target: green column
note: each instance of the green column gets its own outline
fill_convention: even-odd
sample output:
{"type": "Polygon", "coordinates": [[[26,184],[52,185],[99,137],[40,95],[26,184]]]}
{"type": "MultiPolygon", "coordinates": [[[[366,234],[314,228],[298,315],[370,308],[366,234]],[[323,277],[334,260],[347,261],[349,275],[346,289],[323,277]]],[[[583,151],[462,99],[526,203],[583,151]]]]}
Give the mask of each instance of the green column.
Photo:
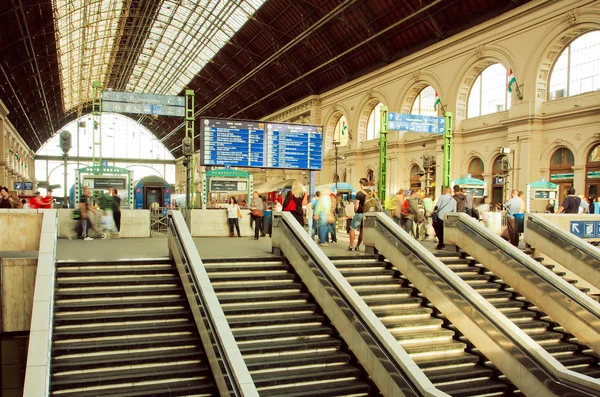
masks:
{"type": "Polygon", "coordinates": [[[191,138],[192,155],[188,162],[186,170],[186,193],[188,196],[185,202],[190,203],[189,208],[194,208],[194,170],[195,166],[194,162],[195,142],[195,134],[194,129],[195,121],[194,106],[195,94],[194,90],[185,90],[186,103],[185,126],[186,137],[191,138]]]}
{"type": "Polygon", "coordinates": [[[387,195],[387,154],[388,142],[387,138],[388,130],[388,109],[385,105],[381,107],[380,128],[379,155],[379,166],[378,193],[379,199],[383,202],[387,195]]]}
{"type": "Polygon", "coordinates": [[[93,160],[93,166],[101,166],[102,162],[101,124],[102,106],[102,100],[101,96],[102,92],[102,84],[99,82],[93,82],[92,85],[93,94],[92,99],[92,125],[93,147],[93,152],[92,156],[93,160]]]}
{"type": "Polygon", "coordinates": [[[451,152],[452,130],[452,112],[444,112],[445,122],[444,138],[443,147],[443,174],[442,189],[446,187],[450,186],[451,176],[450,177],[451,161],[451,152]]]}

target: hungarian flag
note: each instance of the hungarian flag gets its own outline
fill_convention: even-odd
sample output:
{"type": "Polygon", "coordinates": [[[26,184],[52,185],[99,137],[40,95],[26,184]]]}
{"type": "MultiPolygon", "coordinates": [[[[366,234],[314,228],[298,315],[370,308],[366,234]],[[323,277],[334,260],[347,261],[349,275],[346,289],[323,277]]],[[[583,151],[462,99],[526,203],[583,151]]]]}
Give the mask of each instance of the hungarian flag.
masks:
{"type": "Polygon", "coordinates": [[[344,121],[343,126],[341,132],[342,137],[347,135],[348,128],[345,122],[344,121]]]}
{"type": "Polygon", "coordinates": [[[512,68],[511,68],[509,72],[508,81],[508,92],[511,93],[512,93],[512,85],[517,83],[513,73],[512,68]]]}
{"type": "Polygon", "coordinates": [[[435,109],[437,112],[437,108],[440,103],[441,105],[441,101],[437,92],[435,92],[434,111],[435,109]]]}

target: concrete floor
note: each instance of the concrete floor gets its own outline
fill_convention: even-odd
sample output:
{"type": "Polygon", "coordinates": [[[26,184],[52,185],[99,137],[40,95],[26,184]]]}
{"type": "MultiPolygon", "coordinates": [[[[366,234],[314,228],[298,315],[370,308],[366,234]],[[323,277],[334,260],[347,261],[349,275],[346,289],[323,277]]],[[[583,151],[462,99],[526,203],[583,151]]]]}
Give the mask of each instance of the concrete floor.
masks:
{"type": "MultiPolygon", "coordinates": [[[[112,239],[106,240],[96,239],[92,241],[58,239],[57,260],[94,260],[103,261],[133,258],[163,258],[169,256],[166,237],[160,235],[159,237],[143,238],[112,239]]],[[[267,236],[256,241],[252,238],[246,237],[239,238],[219,237],[206,237],[202,238],[193,238],[202,259],[229,258],[252,258],[272,256],[271,251],[271,239],[267,236]]],[[[338,233],[338,243],[322,248],[328,256],[343,255],[364,255],[364,246],[360,246],[360,251],[346,251],[349,244],[349,236],[345,233],[338,233]]],[[[424,241],[422,245],[433,251],[435,244],[431,241],[424,241]]]]}

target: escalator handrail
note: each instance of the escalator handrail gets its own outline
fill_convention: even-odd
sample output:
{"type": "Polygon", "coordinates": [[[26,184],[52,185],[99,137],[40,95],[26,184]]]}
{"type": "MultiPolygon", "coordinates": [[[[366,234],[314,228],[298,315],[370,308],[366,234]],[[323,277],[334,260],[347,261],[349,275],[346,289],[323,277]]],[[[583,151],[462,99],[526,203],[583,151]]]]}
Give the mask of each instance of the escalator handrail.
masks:
{"type": "Polygon", "coordinates": [[[52,209],[43,210],[42,224],[40,238],[33,304],[31,316],[30,338],[28,350],[23,397],[46,397],[50,395],[50,378],[53,324],[54,314],[54,290],[56,270],[56,251],[58,231],[57,211],[52,209]],[[45,314],[48,321],[45,325],[37,323],[44,318],[45,314]],[[46,291],[49,296],[42,296],[42,291],[46,291]],[[39,339],[41,334],[44,340],[39,339]]]}
{"type": "Polygon", "coordinates": [[[543,266],[517,248],[505,242],[501,237],[482,226],[470,216],[464,213],[451,213],[446,215],[446,219],[452,221],[457,220],[469,230],[469,234],[489,243],[535,275],[543,280],[546,286],[553,289],[578,305],[597,320],[600,320],[600,305],[590,297],[573,286],[563,279],[559,277],[550,270],[543,266]]]}
{"type": "MultiPolygon", "coordinates": [[[[230,386],[229,395],[237,397],[258,397],[259,395],[230,328],[226,319],[215,292],[211,284],[203,264],[185,221],[180,211],[168,210],[168,216],[169,220],[168,227],[173,234],[175,243],[184,260],[184,265],[196,292],[196,296],[199,301],[189,301],[190,305],[202,305],[207,316],[204,320],[213,336],[210,344],[214,346],[214,349],[220,363],[210,363],[214,375],[215,371],[214,364],[223,369],[226,383],[230,386]]],[[[225,393],[220,389],[221,395],[225,393]]]]}
{"type": "Polygon", "coordinates": [[[539,346],[536,342],[492,305],[484,299],[463,280],[420,244],[419,244],[396,223],[382,213],[368,213],[365,219],[365,227],[370,227],[369,221],[373,221],[376,229],[380,228],[388,233],[395,241],[390,242],[402,244],[406,248],[422,263],[443,280],[446,286],[450,288],[463,299],[507,339],[513,343],[519,351],[538,367],[552,380],[576,391],[597,396],[600,392],[600,380],[575,372],[566,368],[555,358],[539,346]]]}
{"type": "Polygon", "coordinates": [[[532,224],[542,229],[548,234],[552,235],[552,240],[559,240],[566,245],[581,252],[581,253],[600,264],[600,251],[596,248],[585,242],[578,237],[557,227],[544,218],[544,216],[537,214],[527,214],[528,222],[525,223],[526,230],[530,228],[529,225],[532,224]]]}
{"type": "Polygon", "coordinates": [[[406,386],[416,395],[423,396],[435,396],[440,397],[448,395],[435,387],[423,373],[390,333],[384,334],[375,327],[376,324],[381,329],[386,329],[379,319],[366,304],[331,261],[308,235],[289,212],[273,212],[273,229],[278,228],[285,234],[293,236],[294,241],[301,246],[306,256],[310,257],[320,273],[328,284],[326,287],[332,287],[348,308],[344,311],[347,315],[351,313],[354,317],[353,323],[358,323],[364,328],[380,350],[396,370],[397,374],[406,382],[406,386]],[[420,378],[417,382],[415,378],[420,378]]]}

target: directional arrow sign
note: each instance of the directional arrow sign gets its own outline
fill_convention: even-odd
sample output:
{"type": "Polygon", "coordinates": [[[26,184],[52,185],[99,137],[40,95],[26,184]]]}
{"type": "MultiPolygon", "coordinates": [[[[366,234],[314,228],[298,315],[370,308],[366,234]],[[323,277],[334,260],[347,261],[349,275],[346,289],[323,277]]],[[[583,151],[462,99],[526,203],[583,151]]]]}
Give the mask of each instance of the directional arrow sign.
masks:
{"type": "Polygon", "coordinates": [[[584,222],[582,221],[571,221],[570,224],[570,232],[575,235],[579,237],[584,237],[584,222]]]}

